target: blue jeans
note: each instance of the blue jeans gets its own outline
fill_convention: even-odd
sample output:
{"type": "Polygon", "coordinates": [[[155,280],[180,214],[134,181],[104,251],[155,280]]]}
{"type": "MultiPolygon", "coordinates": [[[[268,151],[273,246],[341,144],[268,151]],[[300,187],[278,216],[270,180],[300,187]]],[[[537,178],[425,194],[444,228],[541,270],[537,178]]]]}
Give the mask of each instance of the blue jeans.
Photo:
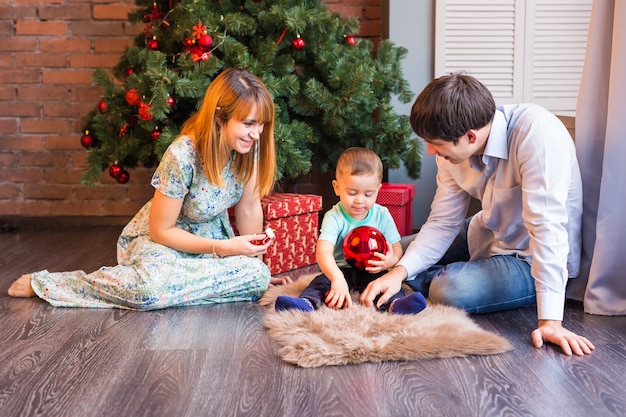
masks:
{"type": "MultiPolygon", "coordinates": [[[[421,292],[433,302],[455,306],[471,314],[480,314],[536,305],[535,281],[530,272],[530,264],[525,260],[514,255],[499,255],[484,259],[470,261],[467,240],[467,227],[470,221],[466,221],[465,225],[448,250],[437,264],[420,273],[413,279],[405,281],[411,288],[421,292]]],[[[412,240],[414,236],[407,236],[401,241],[404,250],[412,240]]]]}

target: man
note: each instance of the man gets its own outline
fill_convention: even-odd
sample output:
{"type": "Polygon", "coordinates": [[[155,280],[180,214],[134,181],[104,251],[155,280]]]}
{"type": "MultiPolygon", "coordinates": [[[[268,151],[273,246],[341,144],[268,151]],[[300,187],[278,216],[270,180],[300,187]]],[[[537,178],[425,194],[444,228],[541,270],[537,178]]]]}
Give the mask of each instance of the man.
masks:
{"type": "Polygon", "coordinates": [[[413,130],[425,140],[429,155],[435,154],[438,168],[437,189],[428,219],[411,242],[399,263],[385,275],[372,282],[361,295],[361,301],[371,307],[377,295],[382,294],[376,304],[382,304],[398,291],[403,281],[435,302],[453,305],[472,313],[486,313],[537,304],[538,326],[531,335],[534,346],[540,348],[545,341],[559,345],[565,354],[589,354],[595,348],[589,340],[562,327],[567,279],[577,275],[580,262],[581,239],[582,185],[573,142],[563,124],[547,110],[532,104],[496,106],[490,91],[475,78],[457,72],[433,80],[420,94],[413,105],[410,118],[413,130]],[[472,197],[480,200],[482,210],[466,220],[467,210],[472,197]]]}

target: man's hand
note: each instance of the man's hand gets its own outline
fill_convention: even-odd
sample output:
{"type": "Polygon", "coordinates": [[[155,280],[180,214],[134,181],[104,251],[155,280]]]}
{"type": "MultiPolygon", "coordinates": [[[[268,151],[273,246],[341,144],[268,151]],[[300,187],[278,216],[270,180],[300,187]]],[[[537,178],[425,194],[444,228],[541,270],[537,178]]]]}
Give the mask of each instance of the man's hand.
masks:
{"type": "Polygon", "coordinates": [[[361,303],[367,306],[374,306],[374,300],[379,294],[383,295],[377,300],[376,309],[390,300],[389,299],[401,289],[402,283],[407,276],[407,270],[402,266],[395,266],[390,272],[369,283],[365,290],[361,293],[360,298],[361,303]]]}
{"type": "Polygon", "coordinates": [[[539,320],[539,327],[532,332],[531,336],[533,343],[536,348],[541,348],[544,341],[552,343],[560,346],[564,354],[569,355],[575,354],[579,356],[586,354],[590,354],[596,347],[586,338],[576,334],[564,328],[561,321],[551,320],[539,320]]]}

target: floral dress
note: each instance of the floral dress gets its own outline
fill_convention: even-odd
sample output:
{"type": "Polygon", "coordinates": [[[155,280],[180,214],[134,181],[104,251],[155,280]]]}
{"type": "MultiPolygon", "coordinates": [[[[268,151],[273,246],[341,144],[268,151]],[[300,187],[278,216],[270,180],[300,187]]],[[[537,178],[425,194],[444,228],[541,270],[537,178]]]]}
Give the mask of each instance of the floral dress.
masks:
{"type": "MultiPolygon", "coordinates": [[[[31,284],[37,295],[57,307],[109,307],[140,310],[148,310],[172,307],[258,299],[268,287],[270,279],[269,269],[259,258],[244,256],[219,257],[209,254],[192,254],[181,252],[154,242],[150,239],[148,222],[151,205],[150,200],[124,228],[118,240],[117,249],[118,266],[104,267],[89,274],[82,271],[51,273],[46,270],[32,273],[31,284]]],[[[213,239],[227,239],[234,236],[227,210],[239,200],[243,192],[243,184],[237,180],[231,169],[233,158],[228,161],[223,173],[225,186],[221,188],[210,184],[205,176],[202,165],[197,160],[194,142],[190,138],[183,136],[173,142],[165,153],[152,179],[152,185],[166,196],[183,199],[182,208],[175,225],[196,235],[213,239]]]]}

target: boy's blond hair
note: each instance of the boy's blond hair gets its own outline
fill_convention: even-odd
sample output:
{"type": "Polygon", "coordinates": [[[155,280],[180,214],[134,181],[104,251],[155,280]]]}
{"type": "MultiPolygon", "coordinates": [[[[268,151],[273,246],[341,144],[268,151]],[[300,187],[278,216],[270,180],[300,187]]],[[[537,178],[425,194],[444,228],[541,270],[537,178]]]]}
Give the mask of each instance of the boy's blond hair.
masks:
{"type": "Polygon", "coordinates": [[[337,162],[336,171],[336,178],[346,175],[377,175],[379,182],[382,182],[383,172],[383,165],[381,159],[376,153],[369,149],[361,147],[352,147],[345,150],[340,156],[337,162]]]}

